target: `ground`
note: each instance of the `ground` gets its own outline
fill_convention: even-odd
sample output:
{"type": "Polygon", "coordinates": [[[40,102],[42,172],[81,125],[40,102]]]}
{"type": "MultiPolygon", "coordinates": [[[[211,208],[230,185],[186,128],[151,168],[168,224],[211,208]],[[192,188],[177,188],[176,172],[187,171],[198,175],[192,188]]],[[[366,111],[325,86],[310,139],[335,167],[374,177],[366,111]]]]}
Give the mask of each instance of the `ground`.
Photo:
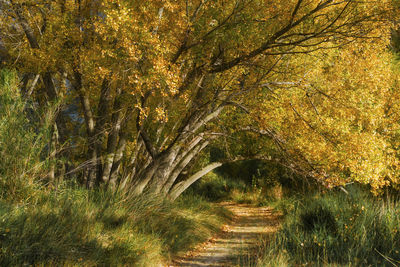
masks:
{"type": "Polygon", "coordinates": [[[203,244],[193,251],[190,252],[185,256],[175,259],[168,266],[184,266],[188,267],[207,266],[233,266],[238,265],[238,258],[249,257],[249,251],[259,242],[261,238],[271,235],[277,231],[279,227],[279,214],[269,207],[256,207],[246,204],[240,204],[229,202],[225,202],[220,204],[233,212],[234,218],[230,224],[224,226],[221,234],[216,237],[210,239],[207,243],[203,244]]]}

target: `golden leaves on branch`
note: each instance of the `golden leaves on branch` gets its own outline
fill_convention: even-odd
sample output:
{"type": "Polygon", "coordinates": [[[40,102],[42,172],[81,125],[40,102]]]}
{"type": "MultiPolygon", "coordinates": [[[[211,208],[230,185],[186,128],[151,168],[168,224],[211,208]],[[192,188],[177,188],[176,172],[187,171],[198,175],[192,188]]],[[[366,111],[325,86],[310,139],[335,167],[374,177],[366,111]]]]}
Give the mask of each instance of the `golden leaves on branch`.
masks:
{"type": "Polygon", "coordinates": [[[274,129],[288,140],[288,148],[294,152],[300,152],[315,166],[318,171],[314,173],[315,177],[330,186],[340,185],[351,180],[370,184],[373,189],[377,191],[390,183],[399,183],[398,176],[399,161],[395,151],[396,147],[393,134],[399,126],[397,112],[393,112],[393,103],[400,101],[398,82],[400,78],[399,72],[394,70],[392,66],[393,57],[382,43],[363,42],[335,50],[319,52],[311,56],[299,56],[286,63],[297,69],[304,76],[295,76],[289,73],[286,79],[298,79],[298,86],[274,88],[274,93],[277,97],[268,98],[253,112],[258,115],[259,124],[266,128],[274,129]]]}
{"type": "MultiPolygon", "coordinates": [[[[75,72],[80,72],[84,89],[93,100],[98,100],[103,80],[108,79],[113,95],[124,92],[124,107],[134,107],[139,113],[139,124],[148,123],[171,122],[173,117],[186,116],[191,103],[208,108],[220,105],[229,94],[237,95],[232,110],[247,122],[253,119],[262,127],[274,130],[286,139],[289,152],[299,152],[317,167],[314,176],[332,185],[351,179],[369,183],[377,190],[389,181],[396,182],[397,157],[395,151],[399,142],[392,133],[398,128],[399,87],[399,73],[392,69],[391,56],[386,50],[390,38],[377,38],[388,36],[391,24],[379,16],[391,7],[390,1],[347,1],[291,0],[287,1],[269,0],[239,1],[224,0],[212,1],[195,0],[191,1],[156,0],[148,1],[131,0],[73,1],[30,1],[14,0],[15,4],[21,6],[19,10],[37,39],[40,48],[32,48],[19,26],[13,26],[16,14],[12,8],[0,16],[1,35],[16,61],[19,71],[28,73],[65,72],[70,80],[75,72]],[[251,107],[249,118],[239,115],[241,102],[251,107]],[[264,83],[261,90],[254,90],[264,83]]],[[[222,122],[232,119],[226,116],[222,122]]]]}

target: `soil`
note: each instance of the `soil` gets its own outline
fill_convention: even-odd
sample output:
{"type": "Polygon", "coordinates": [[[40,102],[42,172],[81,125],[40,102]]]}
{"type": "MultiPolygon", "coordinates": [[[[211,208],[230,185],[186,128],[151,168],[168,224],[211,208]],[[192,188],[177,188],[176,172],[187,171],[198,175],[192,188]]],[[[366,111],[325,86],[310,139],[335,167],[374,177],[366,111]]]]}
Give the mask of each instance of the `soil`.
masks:
{"type": "Polygon", "coordinates": [[[182,257],[173,260],[173,262],[166,266],[184,266],[188,267],[209,266],[239,266],[239,259],[249,257],[249,251],[257,245],[261,240],[269,237],[278,230],[280,223],[280,214],[276,212],[270,207],[256,207],[246,204],[240,204],[229,202],[219,204],[232,211],[234,217],[231,223],[223,227],[221,234],[211,239],[186,255],[182,257]]]}

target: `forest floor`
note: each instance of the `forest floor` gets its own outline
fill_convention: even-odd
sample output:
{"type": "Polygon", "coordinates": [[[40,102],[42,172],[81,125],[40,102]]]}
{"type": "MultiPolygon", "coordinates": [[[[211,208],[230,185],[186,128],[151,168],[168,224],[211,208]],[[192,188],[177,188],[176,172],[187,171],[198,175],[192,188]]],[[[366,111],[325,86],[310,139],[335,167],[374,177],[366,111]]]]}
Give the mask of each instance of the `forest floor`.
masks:
{"type": "Polygon", "coordinates": [[[185,266],[189,267],[202,266],[238,266],[241,258],[251,257],[251,249],[256,246],[261,239],[267,238],[273,234],[279,229],[281,215],[269,207],[257,207],[246,204],[239,204],[231,202],[225,202],[220,204],[229,210],[233,213],[233,219],[231,223],[224,226],[220,235],[212,238],[207,242],[199,246],[195,249],[184,256],[174,259],[172,263],[167,266],[185,266]]]}

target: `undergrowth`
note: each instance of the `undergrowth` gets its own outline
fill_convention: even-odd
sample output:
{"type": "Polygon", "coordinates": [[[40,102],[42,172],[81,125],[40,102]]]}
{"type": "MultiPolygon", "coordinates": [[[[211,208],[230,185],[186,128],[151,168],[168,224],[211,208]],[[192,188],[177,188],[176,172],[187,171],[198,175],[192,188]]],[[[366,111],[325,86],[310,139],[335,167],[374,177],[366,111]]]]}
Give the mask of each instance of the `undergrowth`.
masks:
{"type": "Polygon", "coordinates": [[[39,110],[35,111],[31,108],[32,104],[23,97],[18,86],[18,76],[15,72],[4,69],[0,69],[0,198],[10,197],[14,200],[18,199],[22,199],[35,193],[34,189],[39,181],[46,175],[46,168],[49,163],[46,150],[50,132],[49,122],[51,121],[53,112],[50,106],[45,113],[39,110]]]}
{"type": "Polygon", "coordinates": [[[291,206],[286,203],[276,207],[283,207],[286,214],[282,228],[272,241],[268,239],[262,243],[255,253],[257,255],[251,265],[266,266],[291,266],[295,265],[308,266],[400,266],[400,205],[397,201],[377,199],[369,193],[357,187],[349,188],[347,194],[341,191],[331,192],[307,197],[292,199],[291,206]]]}
{"type": "Polygon", "coordinates": [[[221,225],[229,219],[230,214],[221,208],[212,205],[199,198],[184,197],[173,203],[153,197],[125,197],[108,192],[101,191],[93,192],[82,189],[70,189],[66,188],[55,192],[43,193],[39,198],[26,203],[14,204],[0,200],[0,266],[31,265],[66,265],[77,264],[85,266],[101,265],[106,266],[128,265],[133,266],[155,266],[167,260],[172,256],[189,250],[198,243],[204,241],[220,229],[221,225]]]}
{"type": "Polygon", "coordinates": [[[253,179],[249,183],[241,179],[230,179],[212,172],[208,174],[196,183],[183,194],[189,195],[197,195],[210,201],[215,202],[225,201],[229,200],[238,203],[243,204],[243,203],[256,205],[257,206],[263,206],[270,205],[271,202],[281,198],[282,194],[282,188],[278,185],[266,185],[262,184],[263,178],[253,179]]]}

